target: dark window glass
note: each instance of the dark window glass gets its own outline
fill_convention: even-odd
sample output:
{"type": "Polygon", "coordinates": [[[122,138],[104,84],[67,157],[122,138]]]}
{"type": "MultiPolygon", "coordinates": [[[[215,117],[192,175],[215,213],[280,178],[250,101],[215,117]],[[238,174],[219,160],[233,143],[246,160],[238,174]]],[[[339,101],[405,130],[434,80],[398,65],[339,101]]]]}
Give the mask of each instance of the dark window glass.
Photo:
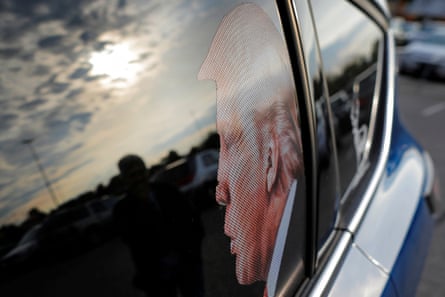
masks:
{"type": "Polygon", "coordinates": [[[105,205],[101,202],[96,202],[98,203],[93,203],[91,206],[94,212],[97,213],[103,212],[107,210],[106,209],[105,205]]]}
{"type": "Polygon", "coordinates": [[[378,59],[383,37],[381,30],[364,14],[351,4],[342,0],[312,0],[312,5],[318,33],[325,77],[327,81],[333,118],[333,124],[336,137],[340,176],[341,192],[343,194],[355,187],[357,183],[370,166],[368,155],[372,140],[374,106],[378,100],[373,100],[376,93],[376,80],[378,73],[378,59]]]}
{"type": "Polygon", "coordinates": [[[266,289],[269,297],[292,294],[305,276],[306,186],[297,91],[275,1],[220,1],[106,0],[88,1],[18,0],[0,4],[0,217],[0,296],[126,296],[263,296],[266,289]],[[102,207],[93,203],[108,198],[116,203],[112,215],[92,216],[85,206],[102,207]],[[17,246],[21,237],[37,225],[41,235],[26,248],[17,246]],[[221,153],[204,156],[206,165],[218,163],[218,168],[202,168],[201,154],[209,151],[221,153]]]}
{"type": "MultiPolygon", "coordinates": [[[[338,174],[335,150],[335,143],[332,131],[328,98],[329,96],[326,90],[322,72],[321,56],[318,50],[315,29],[312,25],[313,21],[309,3],[302,1],[295,3],[301,27],[302,46],[306,56],[306,60],[309,77],[311,96],[313,100],[311,107],[315,113],[314,118],[315,124],[314,128],[315,142],[315,147],[308,150],[314,150],[316,162],[316,176],[314,176],[316,185],[316,197],[311,201],[313,209],[311,211],[316,217],[316,221],[313,231],[313,243],[311,247],[314,251],[314,258],[318,252],[325,243],[334,229],[334,225],[337,217],[340,193],[339,189],[338,174]]],[[[319,22],[316,18],[315,22],[319,22]]]]}
{"type": "Polygon", "coordinates": [[[317,219],[318,223],[317,246],[319,250],[326,241],[334,227],[335,222],[338,209],[339,195],[337,171],[333,139],[330,126],[328,106],[324,96],[318,99],[315,104],[317,124],[316,132],[318,145],[318,166],[317,174],[318,196],[318,202],[317,219]]]}

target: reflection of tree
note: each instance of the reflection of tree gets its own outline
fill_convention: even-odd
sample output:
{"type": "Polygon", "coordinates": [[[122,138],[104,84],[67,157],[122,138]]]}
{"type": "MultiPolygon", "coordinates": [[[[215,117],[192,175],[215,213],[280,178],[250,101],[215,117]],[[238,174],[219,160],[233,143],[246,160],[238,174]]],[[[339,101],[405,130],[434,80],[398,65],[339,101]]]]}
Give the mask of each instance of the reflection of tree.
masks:
{"type": "Polygon", "coordinates": [[[47,217],[47,214],[37,208],[33,208],[29,210],[27,220],[29,225],[31,225],[30,227],[40,223],[47,217]]]}
{"type": "Polygon", "coordinates": [[[362,73],[374,64],[376,63],[378,57],[379,51],[379,40],[373,42],[371,46],[372,50],[369,56],[361,56],[357,57],[345,65],[340,72],[340,74],[328,75],[327,80],[329,91],[331,95],[351,86],[352,83],[358,75],[362,73]]]}
{"type": "MultiPolygon", "coordinates": [[[[25,232],[37,224],[41,223],[48,215],[37,208],[31,208],[28,213],[28,217],[21,223],[16,225],[12,224],[4,225],[0,227],[0,257],[17,244],[25,232]]],[[[53,211],[55,212],[60,209],[66,209],[79,206],[91,201],[103,198],[107,196],[119,196],[125,193],[126,189],[121,177],[119,174],[118,174],[111,177],[108,184],[99,183],[94,190],[90,190],[80,194],[73,198],[68,200],[53,211]]],[[[150,175],[151,175],[162,169],[165,165],[185,157],[187,157],[202,151],[210,149],[219,149],[219,135],[215,132],[210,132],[201,142],[196,145],[191,147],[190,151],[184,156],[182,156],[174,149],[169,150],[167,155],[163,158],[157,164],[153,164],[148,170],[150,175]]]]}
{"type": "Polygon", "coordinates": [[[170,150],[167,156],[162,159],[161,163],[167,164],[171,163],[180,159],[182,157],[174,150],[170,150]]]}

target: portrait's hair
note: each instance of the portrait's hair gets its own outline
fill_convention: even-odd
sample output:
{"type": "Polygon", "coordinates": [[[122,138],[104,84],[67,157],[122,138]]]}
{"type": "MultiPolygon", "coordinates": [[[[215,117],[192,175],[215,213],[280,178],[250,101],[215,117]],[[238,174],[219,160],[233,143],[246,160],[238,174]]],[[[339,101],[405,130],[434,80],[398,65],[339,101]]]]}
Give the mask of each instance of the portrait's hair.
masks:
{"type": "MultiPolygon", "coordinates": [[[[282,175],[295,177],[303,165],[302,147],[297,106],[297,101],[290,62],[283,38],[267,14],[257,4],[243,4],[224,17],[213,40],[212,45],[198,75],[198,79],[212,79],[216,81],[217,85],[218,100],[233,101],[228,103],[232,110],[237,110],[246,117],[253,116],[255,123],[245,123],[249,126],[254,124],[255,127],[243,127],[248,131],[262,131],[255,136],[262,138],[272,134],[279,143],[278,147],[280,158],[278,171],[282,175]]],[[[260,139],[257,144],[266,143],[260,139]]]]}

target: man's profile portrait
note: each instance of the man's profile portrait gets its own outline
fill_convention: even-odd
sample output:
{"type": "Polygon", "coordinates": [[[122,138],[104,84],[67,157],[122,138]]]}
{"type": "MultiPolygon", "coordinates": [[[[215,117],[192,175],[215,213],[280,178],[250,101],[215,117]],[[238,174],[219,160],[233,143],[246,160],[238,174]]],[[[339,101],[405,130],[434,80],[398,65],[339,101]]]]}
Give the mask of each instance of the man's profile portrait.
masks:
{"type": "Polygon", "coordinates": [[[244,4],[237,7],[224,17],[213,39],[207,56],[198,74],[198,79],[214,80],[216,84],[217,112],[217,130],[220,136],[221,147],[220,151],[216,200],[226,206],[224,232],[231,240],[230,252],[236,256],[236,276],[239,284],[250,284],[257,281],[266,281],[268,285],[276,282],[286,237],[290,214],[292,211],[298,180],[304,169],[296,95],[289,58],[283,38],[263,9],[254,4],[244,4]]]}

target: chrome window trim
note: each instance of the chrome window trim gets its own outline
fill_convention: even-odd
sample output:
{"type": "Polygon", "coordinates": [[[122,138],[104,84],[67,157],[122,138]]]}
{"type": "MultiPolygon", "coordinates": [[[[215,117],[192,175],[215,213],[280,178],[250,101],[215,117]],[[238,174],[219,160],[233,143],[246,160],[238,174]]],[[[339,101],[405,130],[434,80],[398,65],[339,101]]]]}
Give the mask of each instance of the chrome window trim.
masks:
{"type": "Polygon", "coordinates": [[[347,252],[350,248],[352,244],[352,236],[349,232],[339,231],[342,232],[340,239],[339,239],[337,244],[328,261],[324,266],[314,286],[311,290],[308,296],[311,297],[316,297],[323,296],[329,288],[335,278],[336,274],[335,272],[340,268],[340,265],[345,258],[347,254],[347,252]]]}
{"type": "MultiPolygon", "coordinates": [[[[374,92],[373,97],[369,125],[368,135],[365,147],[363,158],[365,160],[369,160],[369,155],[374,138],[375,128],[377,120],[377,116],[378,108],[380,102],[379,98],[381,93],[382,82],[383,70],[383,60],[381,63],[377,62],[376,69],[376,83],[374,92]]],[[[383,53],[384,47],[383,42],[381,42],[379,46],[379,52],[378,57],[384,57],[384,51],[383,53]]]]}
{"type": "Polygon", "coordinates": [[[335,271],[340,268],[341,263],[344,259],[349,248],[352,243],[352,234],[356,232],[364,218],[365,214],[383,176],[385,171],[385,167],[389,156],[391,142],[391,138],[394,116],[395,92],[395,48],[392,33],[385,33],[384,42],[387,45],[385,53],[388,62],[386,70],[386,85],[387,87],[385,96],[386,102],[384,118],[383,139],[378,161],[377,165],[370,180],[370,184],[351,221],[347,226],[347,230],[339,230],[343,233],[328,261],[324,267],[311,290],[309,296],[314,297],[323,296],[327,291],[335,278],[335,271]]]}
{"type": "Polygon", "coordinates": [[[385,29],[389,28],[389,15],[385,9],[375,1],[365,0],[349,0],[349,2],[350,2],[358,7],[372,18],[375,22],[377,24],[382,28],[385,29]]]}
{"type": "Polygon", "coordinates": [[[391,32],[387,32],[385,36],[387,47],[386,57],[388,62],[387,64],[386,79],[386,91],[385,102],[386,104],[385,109],[383,135],[382,145],[376,167],[373,172],[368,187],[351,220],[347,225],[350,232],[355,233],[357,230],[376,191],[379,183],[384,174],[385,166],[387,162],[389,154],[394,117],[395,93],[395,77],[396,73],[395,58],[395,50],[394,39],[391,32]]]}
{"type": "Polygon", "coordinates": [[[372,0],[386,16],[388,18],[392,17],[391,16],[391,13],[389,8],[388,3],[386,0],[372,0]]]}

